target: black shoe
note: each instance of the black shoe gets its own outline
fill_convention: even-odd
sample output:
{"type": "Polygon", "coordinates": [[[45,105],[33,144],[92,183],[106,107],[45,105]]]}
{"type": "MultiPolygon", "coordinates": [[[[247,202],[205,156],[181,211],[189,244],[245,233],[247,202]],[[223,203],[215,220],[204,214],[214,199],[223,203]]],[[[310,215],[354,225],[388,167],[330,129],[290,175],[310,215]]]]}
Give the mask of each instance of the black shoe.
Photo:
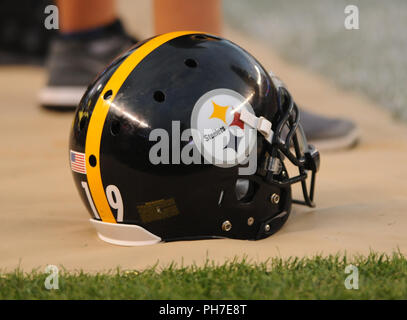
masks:
{"type": "Polygon", "coordinates": [[[39,100],[43,107],[61,110],[74,110],[77,106],[87,87],[99,72],[103,70],[105,66],[123,51],[127,49],[136,42],[123,29],[118,20],[112,27],[98,35],[92,35],[80,38],[58,37],[51,43],[50,54],[47,63],[49,75],[47,86],[40,91],[39,100]]]}
{"type": "Polygon", "coordinates": [[[300,122],[304,130],[306,136],[309,143],[314,145],[319,150],[334,150],[350,148],[356,145],[359,139],[359,130],[355,123],[349,120],[338,118],[332,118],[319,115],[301,109],[300,122]]]}

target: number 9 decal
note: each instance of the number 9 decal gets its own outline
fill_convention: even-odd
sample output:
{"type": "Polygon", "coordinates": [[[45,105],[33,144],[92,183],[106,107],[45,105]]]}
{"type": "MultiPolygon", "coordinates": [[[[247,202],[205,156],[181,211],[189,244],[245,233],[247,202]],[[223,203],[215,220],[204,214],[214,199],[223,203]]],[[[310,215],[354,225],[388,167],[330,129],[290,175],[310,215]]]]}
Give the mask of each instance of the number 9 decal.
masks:
{"type": "MultiPolygon", "coordinates": [[[[106,195],[108,202],[111,207],[112,208],[117,210],[117,219],[116,217],[117,222],[122,222],[123,220],[123,215],[124,211],[122,198],[119,189],[114,185],[108,185],[106,188],[106,195]]],[[[87,182],[81,182],[81,184],[85,191],[86,195],[96,219],[100,219],[100,217],[94,205],[89,189],[87,182]]]]}
{"type": "Polygon", "coordinates": [[[119,190],[115,185],[108,185],[106,188],[106,194],[109,204],[113,209],[117,209],[117,222],[122,222],[123,220],[123,203],[120,191],[119,190]]]}

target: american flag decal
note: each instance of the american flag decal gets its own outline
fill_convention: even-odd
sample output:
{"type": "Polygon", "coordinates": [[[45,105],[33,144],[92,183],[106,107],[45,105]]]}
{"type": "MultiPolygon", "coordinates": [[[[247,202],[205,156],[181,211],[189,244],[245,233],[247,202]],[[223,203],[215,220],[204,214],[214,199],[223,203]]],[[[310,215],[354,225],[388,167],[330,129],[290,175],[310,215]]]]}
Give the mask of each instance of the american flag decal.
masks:
{"type": "Polygon", "coordinates": [[[72,171],[83,174],[86,174],[86,165],[85,154],[83,153],[78,152],[70,150],[70,159],[71,167],[72,171]]]}

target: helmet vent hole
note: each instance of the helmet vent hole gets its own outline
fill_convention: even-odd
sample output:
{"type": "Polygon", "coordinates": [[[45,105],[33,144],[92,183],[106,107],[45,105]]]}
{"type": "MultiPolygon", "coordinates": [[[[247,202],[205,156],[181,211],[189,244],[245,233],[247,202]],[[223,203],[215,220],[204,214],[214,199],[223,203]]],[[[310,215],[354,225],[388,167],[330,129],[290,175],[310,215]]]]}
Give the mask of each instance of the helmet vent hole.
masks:
{"type": "Polygon", "coordinates": [[[103,95],[104,100],[109,100],[112,96],[113,94],[112,90],[109,90],[105,92],[104,97],[103,95]]]}
{"type": "Polygon", "coordinates": [[[120,121],[116,120],[114,120],[111,125],[111,133],[113,136],[117,136],[120,133],[121,125],[120,121]]]}
{"type": "Polygon", "coordinates": [[[187,67],[192,68],[196,68],[198,64],[197,64],[196,60],[188,58],[188,60],[187,58],[184,62],[187,67]]]}
{"type": "Polygon", "coordinates": [[[93,167],[95,167],[97,163],[96,157],[94,155],[90,155],[89,160],[89,164],[93,167]]]}
{"type": "Polygon", "coordinates": [[[153,96],[156,101],[161,103],[162,102],[165,100],[165,94],[161,91],[155,91],[153,96]]]}
{"type": "Polygon", "coordinates": [[[199,35],[195,35],[194,38],[197,39],[203,40],[207,39],[207,37],[203,35],[197,34],[199,35]]]}

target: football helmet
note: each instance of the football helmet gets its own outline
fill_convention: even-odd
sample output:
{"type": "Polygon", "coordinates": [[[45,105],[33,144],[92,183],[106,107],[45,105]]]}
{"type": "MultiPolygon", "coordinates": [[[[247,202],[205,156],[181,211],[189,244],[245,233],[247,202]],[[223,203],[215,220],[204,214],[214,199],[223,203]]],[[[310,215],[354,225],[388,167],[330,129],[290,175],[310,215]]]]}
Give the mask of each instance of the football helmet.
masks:
{"type": "Polygon", "coordinates": [[[315,176],[319,166],[319,152],[307,142],[299,121],[300,113],[285,85],[273,74],[269,74],[253,56],[237,45],[223,38],[199,32],[186,31],[163,34],[138,43],[111,63],[88,88],[76,110],[70,136],[70,163],[76,187],[91,216],[90,220],[102,240],[119,245],[143,245],[166,241],[215,238],[260,239],[267,237],[279,230],[289,217],[293,202],[313,207],[315,176]],[[292,200],[291,185],[297,183],[302,186],[303,200],[292,200]],[[299,173],[289,177],[287,166],[289,161],[299,173]]]}

